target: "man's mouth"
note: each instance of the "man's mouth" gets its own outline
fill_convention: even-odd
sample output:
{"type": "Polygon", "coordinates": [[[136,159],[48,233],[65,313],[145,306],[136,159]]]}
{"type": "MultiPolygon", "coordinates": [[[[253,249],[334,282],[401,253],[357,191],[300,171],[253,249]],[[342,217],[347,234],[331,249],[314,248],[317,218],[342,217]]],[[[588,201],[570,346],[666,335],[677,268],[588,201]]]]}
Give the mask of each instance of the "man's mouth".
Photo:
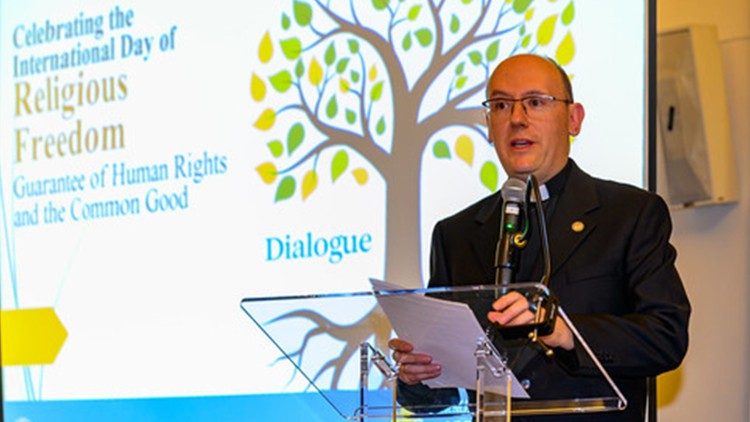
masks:
{"type": "Polygon", "coordinates": [[[526,139],[515,139],[511,141],[511,147],[514,148],[524,148],[529,147],[534,143],[530,140],[526,139]]]}

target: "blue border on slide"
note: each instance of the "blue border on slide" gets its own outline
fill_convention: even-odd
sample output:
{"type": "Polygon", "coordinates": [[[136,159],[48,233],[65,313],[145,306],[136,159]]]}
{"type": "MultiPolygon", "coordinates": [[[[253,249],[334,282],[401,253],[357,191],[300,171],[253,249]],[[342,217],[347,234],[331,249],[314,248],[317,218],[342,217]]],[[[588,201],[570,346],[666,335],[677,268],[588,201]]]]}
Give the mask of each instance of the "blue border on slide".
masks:
{"type": "Polygon", "coordinates": [[[340,421],[345,420],[317,393],[296,393],[292,394],[264,394],[236,396],[123,399],[41,401],[5,401],[5,422],[78,422],[95,421],[124,422],[179,421],[183,422],[198,421],[220,421],[225,422],[246,421],[340,421]]]}

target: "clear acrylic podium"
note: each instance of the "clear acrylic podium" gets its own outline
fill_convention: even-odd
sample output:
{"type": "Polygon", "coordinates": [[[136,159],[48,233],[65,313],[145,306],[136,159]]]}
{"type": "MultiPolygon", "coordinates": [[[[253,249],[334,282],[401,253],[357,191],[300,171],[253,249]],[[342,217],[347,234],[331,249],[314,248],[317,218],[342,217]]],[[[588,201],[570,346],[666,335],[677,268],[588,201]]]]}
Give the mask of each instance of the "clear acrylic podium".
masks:
{"type": "MultiPolygon", "coordinates": [[[[557,317],[566,323],[576,338],[576,348],[580,347],[589,361],[585,365],[595,369],[587,378],[597,386],[595,397],[533,397],[521,399],[512,397],[510,387],[515,373],[522,373],[522,363],[528,363],[528,357],[537,358],[536,354],[549,354],[545,359],[555,360],[553,353],[535,341],[534,331],[510,336],[487,329],[486,314],[492,302],[506,290],[490,285],[444,288],[386,290],[331,294],[246,298],[241,301],[241,308],[277,348],[280,353],[268,365],[286,364],[289,392],[317,392],[346,420],[386,419],[399,420],[419,419],[448,420],[507,420],[516,415],[553,415],[576,413],[622,411],[627,405],[627,401],[561,307],[556,308],[557,317]],[[398,365],[392,361],[387,345],[388,340],[397,336],[378,301],[407,296],[422,296],[467,304],[485,331],[475,341],[472,356],[461,357],[475,362],[473,388],[452,392],[450,402],[434,401],[429,389],[423,400],[399,396],[396,388],[398,365]],[[491,394],[488,385],[507,386],[505,390],[496,387],[491,394]]],[[[509,286],[528,298],[551,297],[547,287],[538,283],[517,283],[509,286]]],[[[445,367],[452,362],[440,362],[445,367]]]]}

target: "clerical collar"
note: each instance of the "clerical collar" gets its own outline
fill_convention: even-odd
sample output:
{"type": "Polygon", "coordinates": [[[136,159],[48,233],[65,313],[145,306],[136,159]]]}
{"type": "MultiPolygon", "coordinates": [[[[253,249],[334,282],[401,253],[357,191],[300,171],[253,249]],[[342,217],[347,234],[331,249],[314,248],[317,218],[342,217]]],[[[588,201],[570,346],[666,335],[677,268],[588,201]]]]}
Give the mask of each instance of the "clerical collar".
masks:
{"type": "Polygon", "coordinates": [[[557,197],[563,190],[572,166],[572,160],[569,158],[564,168],[544,184],[540,185],[540,193],[543,201],[545,201],[551,197],[557,197]]]}

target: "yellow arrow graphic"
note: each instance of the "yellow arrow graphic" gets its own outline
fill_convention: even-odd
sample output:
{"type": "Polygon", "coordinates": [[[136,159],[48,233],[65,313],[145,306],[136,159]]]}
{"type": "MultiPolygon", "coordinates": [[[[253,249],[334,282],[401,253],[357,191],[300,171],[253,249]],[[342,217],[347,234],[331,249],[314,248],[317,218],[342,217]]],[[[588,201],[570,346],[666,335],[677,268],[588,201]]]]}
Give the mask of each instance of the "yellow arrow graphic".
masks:
{"type": "Polygon", "coordinates": [[[2,366],[52,364],[56,358],[67,336],[67,332],[52,307],[27,309],[7,310],[0,311],[0,325],[2,366]]]}

